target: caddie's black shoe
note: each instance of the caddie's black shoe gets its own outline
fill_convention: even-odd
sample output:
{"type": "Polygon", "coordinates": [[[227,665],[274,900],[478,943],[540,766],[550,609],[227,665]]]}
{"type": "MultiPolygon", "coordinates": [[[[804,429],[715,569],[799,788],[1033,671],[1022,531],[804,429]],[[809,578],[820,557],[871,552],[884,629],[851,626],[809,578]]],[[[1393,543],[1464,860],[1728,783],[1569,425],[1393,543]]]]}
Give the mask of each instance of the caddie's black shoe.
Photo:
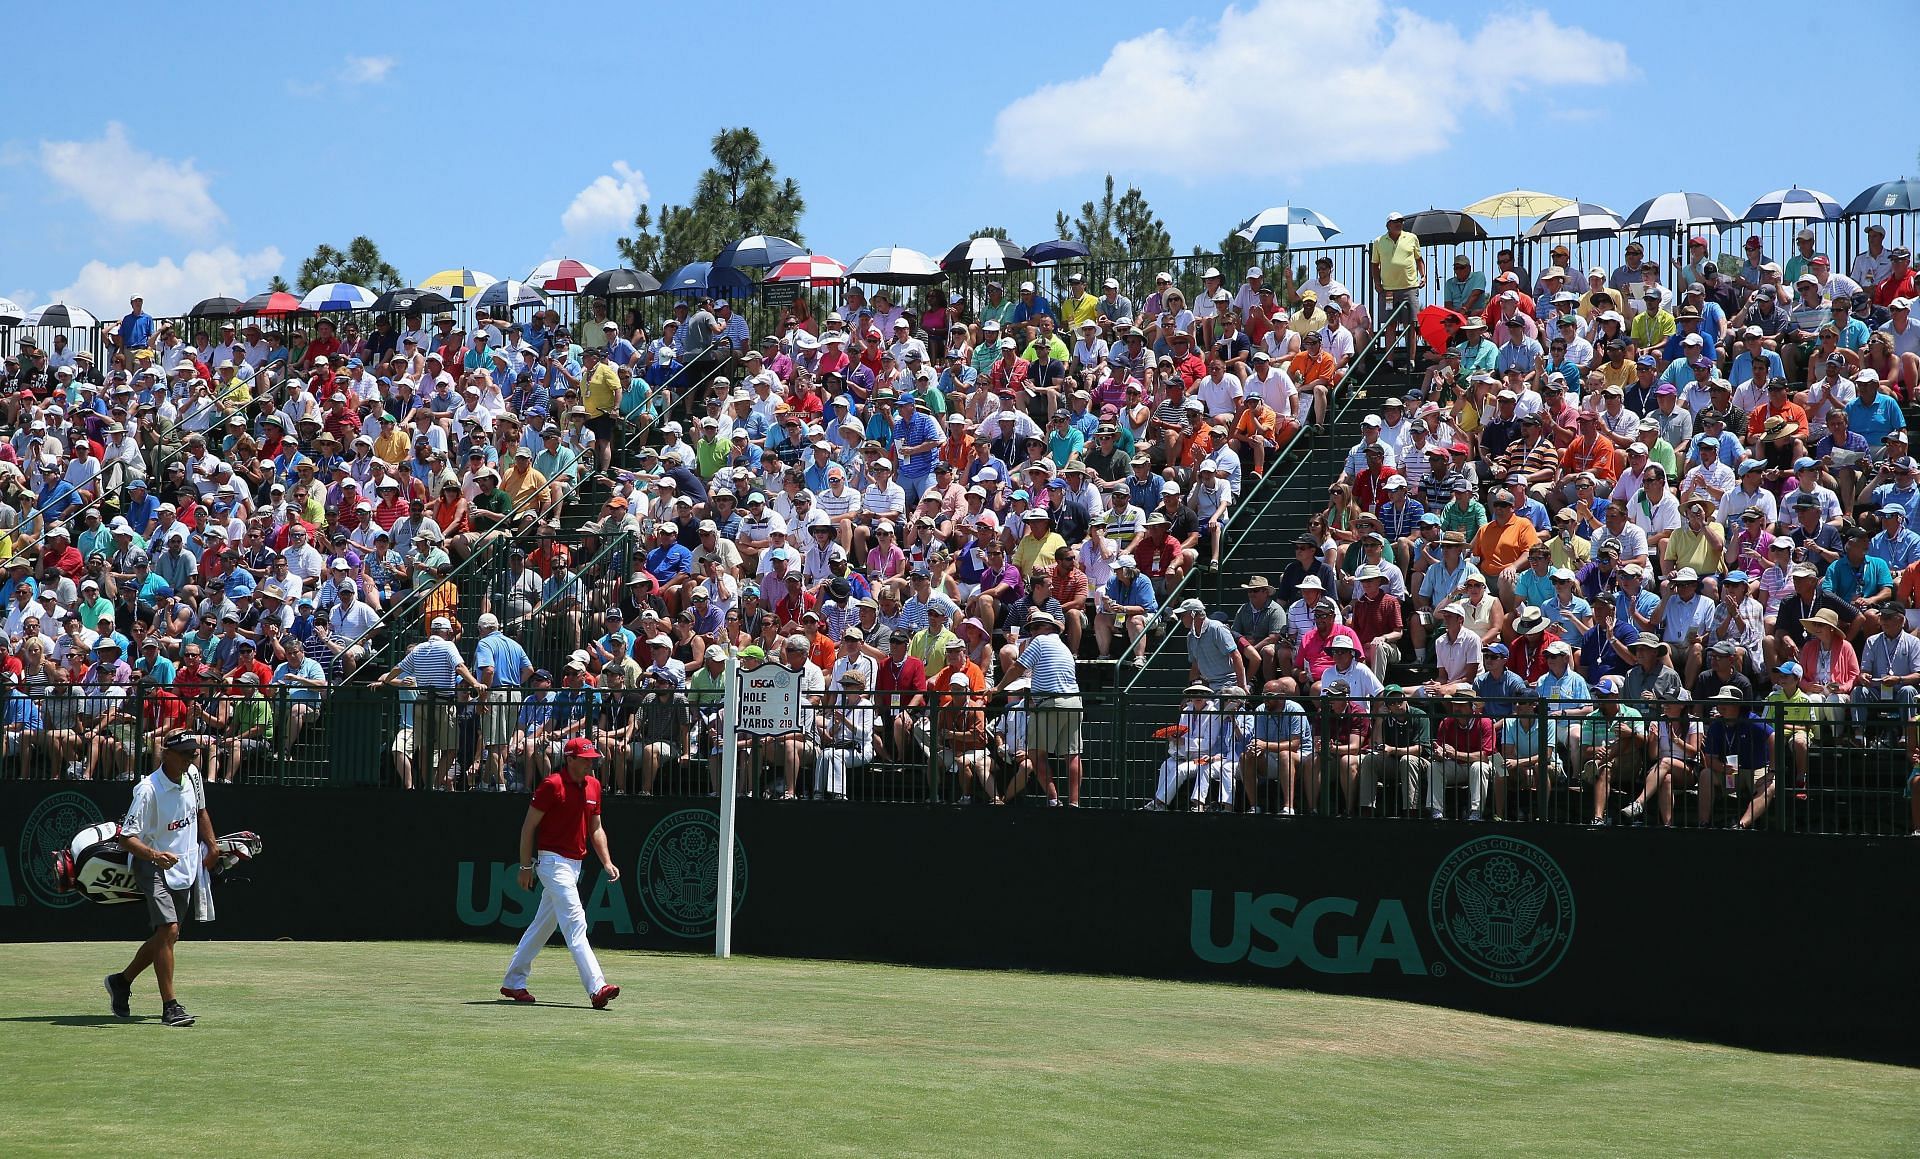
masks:
{"type": "Polygon", "coordinates": [[[110,996],[112,1014],[119,1018],[126,1019],[131,1017],[130,1000],[131,986],[119,972],[105,976],[104,985],[110,996]]]}
{"type": "Polygon", "coordinates": [[[161,1020],[163,1025],[173,1027],[181,1027],[192,1026],[195,1022],[195,1017],[185,1010],[179,1002],[175,1001],[165,1004],[161,1020]]]}

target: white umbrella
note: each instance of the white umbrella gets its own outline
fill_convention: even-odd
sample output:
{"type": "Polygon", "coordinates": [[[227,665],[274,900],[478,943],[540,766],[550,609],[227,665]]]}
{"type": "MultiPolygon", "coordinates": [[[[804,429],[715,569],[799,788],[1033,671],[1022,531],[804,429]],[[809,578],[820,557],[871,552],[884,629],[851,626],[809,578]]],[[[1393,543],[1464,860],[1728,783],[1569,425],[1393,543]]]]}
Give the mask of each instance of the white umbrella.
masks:
{"type": "Polygon", "coordinates": [[[10,299],[0,298],[0,327],[10,327],[21,321],[25,314],[25,310],[10,299]]]}
{"type": "Polygon", "coordinates": [[[935,261],[924,253],[903,247],[882,247],[869,251],[848,268],[847,275],[852,280],[888,285],[905,285],[928,284],[942,280],[944,275],[935,261]]]}

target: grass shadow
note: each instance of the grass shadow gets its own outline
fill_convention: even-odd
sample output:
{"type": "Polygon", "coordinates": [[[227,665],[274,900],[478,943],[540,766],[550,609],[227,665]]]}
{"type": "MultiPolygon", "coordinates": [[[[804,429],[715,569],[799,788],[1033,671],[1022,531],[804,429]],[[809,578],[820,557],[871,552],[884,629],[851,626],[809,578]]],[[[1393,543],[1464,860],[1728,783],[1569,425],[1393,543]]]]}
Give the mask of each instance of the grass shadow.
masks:
{"type": "Polygon", "coordinates": [[[594,1009],[590,1004],[549,1002],[521,1003],[506,999],[491,999],[489,1000],[467,1000],[461,1004],[471,1006],[545,1008],[587,1010],[594,1009]]]}
{"type": "Polygon", "coordinates": [[[136,1016],[124,1019],[110,1015],[75,1015],[32,1015],[0,1017],[0,1023],[30,1023],[57,1026],[97,1026],[157,1022],[159,1016],[136,1016]]]}

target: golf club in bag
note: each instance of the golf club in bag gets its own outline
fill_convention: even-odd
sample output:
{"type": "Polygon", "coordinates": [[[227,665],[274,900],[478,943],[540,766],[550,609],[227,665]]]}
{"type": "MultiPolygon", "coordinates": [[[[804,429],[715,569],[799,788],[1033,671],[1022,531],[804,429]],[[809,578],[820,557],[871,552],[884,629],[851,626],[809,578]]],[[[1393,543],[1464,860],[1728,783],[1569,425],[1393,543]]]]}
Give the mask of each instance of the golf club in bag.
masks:
{"type": "MultiPolygon", "coordinates": [[[[87,900],[102,905],[127,904],[141,901],[133,865],[134,855],[119,841],[119,822],[109,821],[84,828],[72,838],[67,848],[53,852],[55,886],[60,893],[78,893],[87,900]]],[[[217,838],[214,878],[223,879],[261,854],[263,839],[251,831],[242,831],[217,838]]]]}

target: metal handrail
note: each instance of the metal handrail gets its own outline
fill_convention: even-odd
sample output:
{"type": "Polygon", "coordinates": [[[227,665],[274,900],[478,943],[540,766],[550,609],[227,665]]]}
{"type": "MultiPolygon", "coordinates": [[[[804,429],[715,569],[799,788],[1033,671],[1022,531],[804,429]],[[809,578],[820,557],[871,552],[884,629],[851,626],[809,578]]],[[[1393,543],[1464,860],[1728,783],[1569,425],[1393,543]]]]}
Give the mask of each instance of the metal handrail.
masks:
{"type": "MultiPolygon", "coordinates": [[[[1305,439],[1326,440],[1328,446],[1316,448],[1297,458],[1282,481],[1277,471],[1268,473],[1275,481],[1270,487],[1266,478],[1243,502],[1235,505],[1221,533],[1226,540],[1215,576],[1226,575],[1226,563],[1237,553],[1244,537],[1238,533],[1249,527],[1260,526],[1265,516],[1292,491],[1292,485],[1307,471],[1322,464],[1318,457],[1331,449],[1331,432],[1340,425],[1388,362],[1384,356],[1371,361],[1357,383],[1342,384],[1338,411],[1329,415],[1325,433],[1309,436],[1303,428],[1281,453],[1284,457],[1305,439]],[[1251,500],[1264,492],[1264,496],[1257,509],[1251,500]]],[[[1204,582],[1199,568],[1189,570],[1161,601],[1162,612],[1193,594],[1204,582]]],[[[1364,352],[1387,349],[1382,338],[1391,324],[1412,313],[1409,302],[1395,306],[1376,328],[1364,352]]],[[[1168,631],[1146,653],[1147,661],[1125,683],[1130,692],[1176,636],[1168,631]]]]}

